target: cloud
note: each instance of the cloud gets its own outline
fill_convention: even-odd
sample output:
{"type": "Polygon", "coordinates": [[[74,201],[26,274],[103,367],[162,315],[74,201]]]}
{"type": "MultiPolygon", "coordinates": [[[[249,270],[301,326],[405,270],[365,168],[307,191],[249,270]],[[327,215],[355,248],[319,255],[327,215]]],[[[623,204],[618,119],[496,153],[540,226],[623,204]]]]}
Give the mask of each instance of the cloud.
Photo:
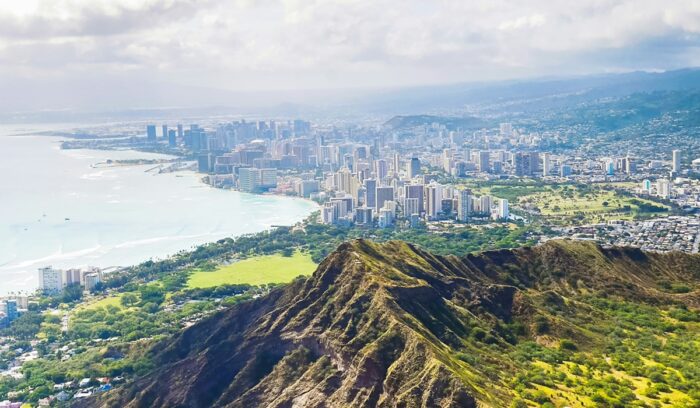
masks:
{"type": "Polygon", "coordinates": [[[0,38],[20,40],[53,39],[71,37],[111,36],[151,29],[158,25],[186,18],[197,11],[197,4],[192,0],[148,0],[140,2],[126,1],[111,1],[99,0],[82,2],[66,0],[43,0],[34,3],[33,7],[23,9],[19,14],[15,8],[0,5],[0,38]]]}
{"type": "Polygon", "coordinates": [[[697,50],[700,45],[700,0],[592,0],[588,1],[502,0],[438,0],[431,2],[416,0],[121,0],[27,0],[29,5],[14,6],[0,5],[0,74],[29,77],[78,77],[98,71],[106,79],[125,73],[140,78],[157,78],[178,83],[236,89],[289,89],[401,85],[641,69],[668,69],[698,64],[697,50]]]}

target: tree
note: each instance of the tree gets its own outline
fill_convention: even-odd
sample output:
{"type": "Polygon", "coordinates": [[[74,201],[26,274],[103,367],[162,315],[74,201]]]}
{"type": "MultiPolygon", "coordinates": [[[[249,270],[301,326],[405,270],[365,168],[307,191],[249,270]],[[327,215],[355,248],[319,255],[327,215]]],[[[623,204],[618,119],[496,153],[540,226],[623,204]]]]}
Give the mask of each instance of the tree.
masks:
{"type": "Polygon", "coordinates": [[[135,294],[131,293],[127,293],[121,296],[120,302],[124,307],[128,307],[132,306],[138,302],[138,298],[135,294]]]}
{"type": "Polygon", "coordinates": [[[71,303],[75,301],[79,301],[82,298],[83,292],[82,288],[79,283],[74,283],[66,286],[63,290],[60,298],[61,302],[66,303],[71,303]]]}
{"type": "Polygon", "coordinates": [[[165,299],[165,293],[163,289],[157,286],[153,285],[147,285],[140,288],[141,302],[142,304],[153,303],[160,305],[165,299]]]}

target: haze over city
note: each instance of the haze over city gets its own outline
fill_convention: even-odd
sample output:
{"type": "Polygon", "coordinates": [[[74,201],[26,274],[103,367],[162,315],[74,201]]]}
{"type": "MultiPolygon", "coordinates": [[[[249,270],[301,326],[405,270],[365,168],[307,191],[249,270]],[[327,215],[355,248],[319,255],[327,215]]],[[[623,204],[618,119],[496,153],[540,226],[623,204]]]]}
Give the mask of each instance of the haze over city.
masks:
{"type": "Polygon", "coordinates": [[[327,103],[328,96],[353,95],[371,89],[545,77],[568,77],[576,75],[676,69],[700,65],[700,4],[695,0],[659,1],[443,1],[334,0],[328,1],[282,0],[278,1],[164,0],[132,1],[30,0],[0,3],[0,84],[6,96],[0,110],[145,108],[166,106],[243,105],[271,105],[287,102],[327,103]],[[320,93],[265,91],[316,90],[320,93]]]}

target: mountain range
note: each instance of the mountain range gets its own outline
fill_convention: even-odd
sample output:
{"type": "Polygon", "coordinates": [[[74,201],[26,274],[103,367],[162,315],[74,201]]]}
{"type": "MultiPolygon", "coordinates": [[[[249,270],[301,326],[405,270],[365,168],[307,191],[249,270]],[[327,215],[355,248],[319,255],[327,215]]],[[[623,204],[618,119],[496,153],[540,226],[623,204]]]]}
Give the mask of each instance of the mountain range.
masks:
{"type": "Polygon", "coordinates": [[[105,121],[199,118],[208,117],[234,118],[239,117],[301,117],[353,119],[370,117],[387,119],[395,115],[430,115],[473,116],[476,111],[483,117],[516,115],[584,105],[593,101],[621,98],[639,93],[666,92],[697,92],[700,88],[700,69],[690,68],[663,72],[636,72],[565,77],[554,77],[486,82],[468,82],[451,84],[388,88],[287,91],[242,91],[206,88],[168,83],[156,80],[139,82],[127,76],[110,82],[111,86],[100,80],[85,78],[70,82],[34,81],[0,78],[0,88],[7,97],[0,101],[0,120],[10,123],[105,121]]]}

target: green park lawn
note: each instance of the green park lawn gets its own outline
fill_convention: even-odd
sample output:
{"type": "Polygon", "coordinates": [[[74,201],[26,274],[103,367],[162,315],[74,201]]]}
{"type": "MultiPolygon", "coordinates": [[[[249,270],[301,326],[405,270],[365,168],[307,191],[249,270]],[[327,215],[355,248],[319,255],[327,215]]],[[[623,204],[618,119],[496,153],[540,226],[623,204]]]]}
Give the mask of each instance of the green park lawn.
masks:
{"type": "MultiPolygon", "coordinates": [[[[583,193],[574,188],[569,188],[569,193],[561,190],[550,189],[547,191],[525,196],[520,198],[520,204],[531,203],[540,209],[542,215],[566,220],[579,214],[583,216],[585,222],[600,222],[612,219],[627,220],[631,219],[637,214],[641,213],[639,206],[634,203],[634,199],[622,196],[613,191],[596,189],[583,193]],[[625,206],[629,208],[628,212],[623,210],[625,206]]],[[[652,201],[642,199],[635,199],[641,203],[660,206],[652,201]]],[[[657,215],[665,215],[661,213],[657,215]]]]}
{"type": "Polygon", "coordinates": [[[261,285],[271,283],[286,283],[301,275],[309,275],[318,267],[312,260],[309,254],[296,251],[292,256],[286,257],[280,254],[260,256],[242,260],[219,268],[213,271],[203,271],[199,270],[192,273],[187,284],[188,288],[205,288],[228,284],[240,284],[261,285]]]}
{"type": "Polygon", "coordinates": [[[93,301],[79,305],[76,310],[85,310],[96,309],[101,307],[114,306],[122,309],[121,300],[122,294],[113,294],[105,297],[99,300],[93,301]]]}

